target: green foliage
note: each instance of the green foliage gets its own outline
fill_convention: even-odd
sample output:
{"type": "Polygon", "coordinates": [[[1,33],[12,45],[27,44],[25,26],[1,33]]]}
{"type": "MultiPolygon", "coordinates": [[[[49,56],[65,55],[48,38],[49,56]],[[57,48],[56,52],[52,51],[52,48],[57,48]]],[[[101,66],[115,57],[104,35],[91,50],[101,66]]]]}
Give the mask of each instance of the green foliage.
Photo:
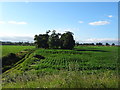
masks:
{"type": "Polygon", "coordinates": [[[2,48],[0,48],[2,52],[2,57],[5,56],[6,56],[10,53],[17,53],[24,50],[29,49],[35,48],[35,46],[22,46],[8,45],[2,45],[2,48]]]}
{"type": "Polygon", "coordinates": [[[61,48],[64,49],[73,49],[75,45],[75,40],[73,38],[73,33],[71,32],[67,32],[63,34],[62,34],[60,39],[61,43],[61,48]]]}
{"type": "Polygon", "coordinates": [[[5,65],[15,64],[15,61],[16,63],[19,59],[20,58],[15,55],[17,54],[11,53],[9,55],[2,57],[2,63],[3,67],[5,65]]]}
{"type": "Polygon", "coordinates": [[[7,87],[12,88],[118,88],[118,84],[117,82],[119,81],[117,77],[117,75],[115,75],[112,73],[108,71],[99,73],[100,74],[93,74],[89,75],[83,72],[67,71],[60,71],[59,73],[55,74],[48,74],[41,76],[42,75],[37,75],[33,73],[28,73],[30,72],[22,74],[21,74],[17,76],[14,76],[13,78],[10,76],[8,76],[8,80],[5,81],[10,83],[7,84],[2,86],[4,87],[2,88],[9,88],[7,87]],[[11,81],[13,82],[8,82],[11,81]]]}
{"type": "Polygon", "coordinates": [[[100,43],[96,43],[96,45],[101,45],[99,46],[103,45],[103,44],[99,42],[100,43]]]}
{"type": "Polygon", "coordinates": [[[72,50],[56,49],[37,49],[26,55],[23,62],[20,63],[15,67],[9,70],[8,71],[8,72],[3,73],[3,87],[6,88],[8,87],[13,88],[38,88],[36,87],[43,88],[117,88],[118,86],[118,76],[117,78],[118,73],[117,69],[118,51],[118,47],[90,46],[84,47],[86,46],[77,46],[79,47],[74,47],[76,48],[72,50]],[[38,55],[42,56],[45,58],[34,57],[38,55]]]}
{"type": "Polygon", "coordinates": [[[34,36],[35,44],[38,48],[49,48],[53,49],[61,47],[63,49],[73,49],[75,45],[75,41],[73,37],[73,33],[68,31],[69,32],[67,32],[63,34],[62,35],[60,33],[56,33],[56,32],[57,31],[53,30],[51,35],[49,35],[47,34],[51,31],[46,32],[46,34],[42,34],[36,35],[34,36]],[[60,39],[60,34],[61,36],[61,37],[60,39]]]}
{"type": "Polygon", "coordinates": [[[59,48],[60,44],[60,42],[59,33],[55,33],[57,32],[54,30],[53,30],[51,35],[49,36],[49,40],[48,44],[49,42],[49,47],[52,48],[59,48]]]}
{"type": "Polygon", "coordinates": [[[37,47],[38,48],[48,48],[49,46],[48,45],[48,41],[49,35],[47,34],[38,34],[40,35],[35,35],[34,40],[35,40],[35,44],[37,47]]]}
{"type": "Polygon", "coordinates": [[[112,43],[112,46],[115,46],[115,43],[112,43]]]}
{"type": "Polygon", "coordinates": [[[106,46],[111,45],[108,43],[106,43],[106,46]]]}
{"type": "Polygon", "coordinates": [[[14,46],[8,45],[10,46],[1,46],[4,48],[1,48],[5,51],[3,51],[2,64],[2,72],[4,72],[11,68],[15,66],[15,64],[21,60],[26,54],[27,53],[31,51],[28,49],[33,48],[35,47],[31,46],[14,46]],[[18,51],[22,50],[21,51],[21,52],[18,51]],[[11,49],[13,50],[10,50],[11,49]]]}

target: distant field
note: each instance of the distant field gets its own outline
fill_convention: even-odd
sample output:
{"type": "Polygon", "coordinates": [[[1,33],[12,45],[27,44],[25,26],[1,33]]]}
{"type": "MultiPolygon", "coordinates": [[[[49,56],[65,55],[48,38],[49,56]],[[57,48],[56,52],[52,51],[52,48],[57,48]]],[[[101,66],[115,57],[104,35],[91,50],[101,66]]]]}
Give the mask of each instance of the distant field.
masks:
{"type": "Polygon", "coordinates": [[[9,54],[10,53],[17,53],[21,51],[27,49],[31,49],[36,47],[34,46],[20,46],[8,45],[2,45],[2,49],[1,47],[2,51],[2,56],[5,56],[9,54]]]}
{"type": "Polygon", "coordinates": [[[117,67],[118,55],[118,47],[102,46],[79,46],[72,50],[52,49],[37,49],[32,52],[25,57],[23,62],[19,64],[15,67],[9,70],[3,74],[3,87],[6,88],[10,87],[11,88],[59,88],[117,88],[118,86],[118,71],[117,67]]]}

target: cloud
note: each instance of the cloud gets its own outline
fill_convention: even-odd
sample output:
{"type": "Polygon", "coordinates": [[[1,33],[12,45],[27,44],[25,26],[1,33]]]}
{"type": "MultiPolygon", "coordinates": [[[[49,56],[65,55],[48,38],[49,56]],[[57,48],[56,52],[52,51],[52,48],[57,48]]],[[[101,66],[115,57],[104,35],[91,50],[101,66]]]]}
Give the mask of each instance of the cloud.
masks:
{"type": "Polygon", "coordinates": [[[114,17],[112,15],[108,15],[109,19],[110,18],[114,17]]]}
{"type": "Polygon", "coordinates": [[[78,23],[85,23],[82,21],[78,21],[78,23]]]}
{"type": "Polygon", "coordinates": [[[19,37],[15,36],[17,37],[2,37],[0,41],[10,41],[14,42],[23,41],[23,42],[30,41],[31,42],[32,41],[33,43],[33,38],[31,37],[26,37],[28,36],[23,37],[19,37]]]}
{"type": "Polygon", "coordinates": [[[5,24],[5,22],[4,21],[0,21],[0,24],[5,24]]]}
{"type": "Polygon", "coordinates": [[[97,21],[95,22],[90,22],[89,25],[103,25],[110,24],[110,22],[106,21],[97,21]]]}
{"type": "Polygon", "coordinates": [[[14,42],[23,41],[23,42],[28,41],[33,42],[34,40],[33,41],[34,37],[30,36],[0,36],[0,41],[10,41],[14,42]]]}
{"type": "MultiPolygon", "coordinates": [[[[62,34],[66,32],[67,31],[69,31],[74,33],[78,31],[80,29],[78,28],[55,28],[54,31],[55,29],[57,33],[61,33],[62,34]]],[[[54,29],[49,29],[52,31],[54,29]]]]}
{"type": "Polygon", "coordinates": [[[9,24],[28,24],[25,22],[20,22],[12,21],[8,21],[9,24]]]}
{"type": "Polygon", "coordinates": [[[28,24],[25,22],[17,22],[17,24],[28,24]]]}
{"type": "Polygon", "coordinates": [[[107,42],[118,41],[118,39],[114,38],[89,38],[91,39],[87,39],[86,41],[91,42],[107,42]]]}
{"type": "Polygon", "coordinates": [[[26,4],[30,2],[27,0],[25,2],[26,4]]]}
{"type": "Polygon", "coordinates": [[[28,41],[33,42],[34,40],[34,34],[28,33],[24,34],[26,33],[21,34],[19,33],[0,33],[0,41],[12,41],[12,42],[25,41],[23,42],[28,41]]]}

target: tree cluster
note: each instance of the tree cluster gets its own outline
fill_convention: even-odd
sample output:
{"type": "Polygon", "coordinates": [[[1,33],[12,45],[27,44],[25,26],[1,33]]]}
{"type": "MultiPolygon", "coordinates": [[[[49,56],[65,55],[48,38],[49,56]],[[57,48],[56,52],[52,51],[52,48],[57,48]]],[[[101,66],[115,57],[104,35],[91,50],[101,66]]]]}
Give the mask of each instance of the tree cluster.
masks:
{"type": "Polygon", "coordinates": [[[99,46],[100,44],[100,46],[104,44],[103,43],[99,43],[101,42],[95,44],[99,46]]]}
{"type": "Polygon", "coordinates": [[[34,38],[35,42],[34,42],[37,48],[50,48],[55,49],[59,48],[64,49],[73,49],[75,45],[75,41],[73,37],[73,33],[68,31],[67,32],[62,34],[58,33],[57,34],[55,30],[52,31],[51,35],[48,34],[51,32],[50,30],[45,33],[47,34],[43,34],[35,35],[34,38]]]}

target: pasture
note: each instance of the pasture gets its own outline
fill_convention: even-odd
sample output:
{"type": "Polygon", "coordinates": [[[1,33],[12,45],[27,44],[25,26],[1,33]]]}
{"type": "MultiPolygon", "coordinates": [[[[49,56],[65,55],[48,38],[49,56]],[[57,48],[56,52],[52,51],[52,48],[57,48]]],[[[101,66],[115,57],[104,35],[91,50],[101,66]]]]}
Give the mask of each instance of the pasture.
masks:
{"type": "Polygon", "coordinates": [[[53,49],[35,49],[30,53],[28,54],[23,58],[21,63],[19,63],[14,67],[10,69],[3,73],[3,79],[2,77],[3,83],[3,88],[118,88],[118,69],[117,65],[118,57],[118,47],[114,46],[115,47],[103,46],[77,46],[79,47],[75,47],[73,50],[53,49]]]}
{"type": "Polygon", "coordinates": [[[2,57],[8,55],[10,53],[17,53],[23,50],[28,49],[35,48],[35,46],[21,46],[9,45],[2,45],[2,47],[0,49],[3,49],[1,50],[2,52],[2,57]]]}

